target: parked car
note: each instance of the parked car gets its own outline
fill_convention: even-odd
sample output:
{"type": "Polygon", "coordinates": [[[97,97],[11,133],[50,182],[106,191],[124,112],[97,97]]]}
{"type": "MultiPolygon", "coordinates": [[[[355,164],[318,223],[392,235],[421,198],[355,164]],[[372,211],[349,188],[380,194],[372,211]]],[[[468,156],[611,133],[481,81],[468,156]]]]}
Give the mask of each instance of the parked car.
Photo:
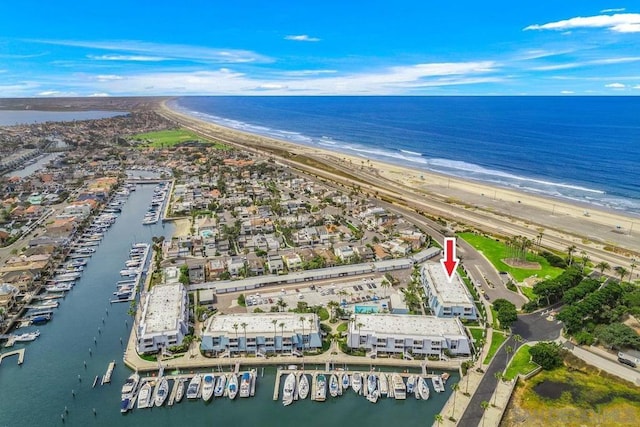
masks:
{"type": "Polygon", "coordinates": [[[633,368],[636,368],[636,363],[631,360],[622,357],[618,357],[618,362],[629,366],[633,368]]]}

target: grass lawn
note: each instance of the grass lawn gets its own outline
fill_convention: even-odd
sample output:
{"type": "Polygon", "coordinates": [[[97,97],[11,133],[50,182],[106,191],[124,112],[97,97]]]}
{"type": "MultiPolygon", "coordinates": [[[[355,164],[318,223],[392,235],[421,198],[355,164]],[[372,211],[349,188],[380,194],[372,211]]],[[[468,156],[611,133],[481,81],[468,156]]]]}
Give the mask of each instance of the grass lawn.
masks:
{"type": "Polygon", "coordinates": [[[469,330],[476,343],[476,345],[483,339],[483,335],[484,329],[482,328],[474,328],[470,327],[469,330]]]}
{"type": "Polygon", "coordinates": [[[497,331],[493,331],[491,345],[488,352],[486,357],[483,362],[484,364],[488,364],[491,360],[499,348],[506,339],[505,335],[497,331]]]}
{"type": "Polygon", "coordinates": [[[539,366],[531,361],[531,357],[529,352],[530,346],[524,345],[519,348],[517,353],[513,357],[506,371],[505,376],[506,379],[510,380],[514,378],[519,374],[525,375],[531,372],[539,366]]]}
{"type": "Polygon", "coordinates": [[[338,325],[337,330],[339,332],[346,332],[348,328],[348,324],[345,322],[338,325]]]}
{"type": "Polygon", "coordinates": [[[550,266],[546,259],[537,255],[529,254],[526,261],[537,262],[541,265],[541,269],[527,269],[511,267],[501,260],[509,257],[509,250],[504,242],[471,233],[460,233],[459,236],[473,246],[476,250],[481,251],[484,255],[494,266],[499,271],[505,271],[510,273],[516,281],[520,282],[533,275],[537,275],[542,278],[548,277],[553,278],[562,273],[562,269],[550,266]]]}
{"type": "Polygon", "coordinates": [[[132,139],[145,142],[144,147],[161,148],[168,148],[187,141],[198,141],[213,145],[220,149],[228,149],[225,145],[205,140],[193,132],[182,128],[178,129],[174,129],[152,132],[138,134],[133,136],[132,139]]]}
{"type": "Polygon", "coordinates": [[[520,289],[523,294],[531,301],[536,301],[538,298],[538,296],[534,293],[532,288],[525,286],[521,286],[520,289]]]}

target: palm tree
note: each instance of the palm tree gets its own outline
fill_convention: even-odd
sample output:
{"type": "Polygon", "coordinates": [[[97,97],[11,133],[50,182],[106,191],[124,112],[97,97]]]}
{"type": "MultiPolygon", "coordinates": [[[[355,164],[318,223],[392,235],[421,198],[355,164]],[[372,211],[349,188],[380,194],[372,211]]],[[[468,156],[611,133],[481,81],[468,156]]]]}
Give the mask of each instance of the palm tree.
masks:
{"type": "Polygon", "coordinates": [[[358,322],[356,325],[356,326],[358,329],[358,346],[360,349],[361,343],[360,345],[361,341],[360,335],[361,333],[361,327],[365,325],[361,322],[358,322]]]}
{"type": "Polygon", "coordinates": [[[440,425],[444,419],[442,415],[440,414],[436,414],[434,417],[435,420],[438,426],[440,426],[440,425]]]}
{"type": "Polygon", "coordinates": [[[569,266],[573,265],[572,264],[573,258],[573,254],[577,248],[576,247],[575,245],[569,245],[571,246],[567,247],[567,251],[569,258],[569,266]]]}
{"type": "Polygon", "coordinates": [[[302,326],[302,343],[303,353],[304,351],[304,333],[305,331],[304,326],[305,320],[306,320],[304,316],[300,316],[300,318],[299,319],[302,326]]]}
{"type": "Polygon", "coordinates": [[[387,291],[390,286],[389,280],[383,279],[380,285],[384,290],[384,295],[385,299],[387,295],[387,291]]]}
{"type": "Polygon", "coordinates": [[[238,329],[239,325],[236,323],[233,324],[233,329],[235,330],[236,342],[237,346],[237,350],[239,351],[238,334],[238,329]]]}
{"type": "Polygon", "coordinates": [[[487,401],[482,401],[480,405],[482,408],[485,414],[483,414],[482,422],[482,426],[484,427],[485,417],[487,409],[490,407],[490,403],[487,401]]]}
{"type": "MultiPolygon", "coordinates": [[[[281,338],[283,341],[284,343],[284,329],[285,323],[280,321],[279,326],[281,329],[281,338]]],[[[283,344],[281,347],[281,352],[283,348],[283,344]]]]}
{"type": "Polygon", "coordinates": [[[505,349],[506,354],[507,364],[508,366],[509,360],[509,356],[514,350],[512,346],[508,345],[507,345],[505,349]]]}
{"type": "Polygon", "coordinates": [[[605,270],[610,270],[611,268],[610,264],[605,261],[602,261],[595,265],[595,266],[600,272],[602,275],[605,270]]]}
{"type": "Polygon", "coordinates": [[[333,300],[332,300],[327,303],[327,306],[330,310],[330,320],[333,320],[335,316],[335,311],[340,305],[339,303],[333,300]]]}
{"type": "Polygon", "coordinates": [[[276,351],[276,334],[277,336],[276,328],[278,321],[277,319],[272,319],[272,323],[274,328],[274,337],[273,341],[274,349],[274,354],[276,351]]]}
{"type": "Polygon", "coordinates": [[[459,389],[460,388],[459,383],[455,383],[451,385],[451,389],[453,393],[453,405],[451,415],[451,417],[453,417],[455,413],[456,395],[458,393],[456,393],[459,389]]]}
{"type": "Polygon", "coordinates": [[[632,261],[630,265],[631,270],[629,276],[629,277],[631,281],[633,280],[632,278],[634,269],[637,267],[636,260],[634,259],[632,259],[632,261]]]}
{"type": "Polygon", "coordinates": [[[613,268],[620,277],[620,281],[622,282],[624,278],[628,273],[628,272],[624,267],[620,266],[617,266],[613,268]]]}
{"type": "Polygon", "coordinates": [[[513,336],[513,340],[516,342],[515,349],[513,350],[517,350],[518,346],[518,344],[520,344],[525,341],[524,340],[522,336],[518,334],[514,334],[513,336]]]}
{"type": "MultiPolygon", "coordinates": [[[[503,378],[503,376],[501,372],[496,372],[495,371],[494,376],[499,383],[503,378]]],[[[497,387],[496,385],[496,389],[494,392],[494,401],[493,406],[497,405],[496,404],[497,398],[497,387]]]]}
{"type": "Polygon", "coordinates": [[[248,353],[248,344],[247,342],[246,327],[249,325],[245,322],[244,321],[241,325],[241,328],[242,326],[244,332],[245,346],[245,353],[248,353]]]}
{"type": "Polygon", "coordinates": [[[582,262],[582,266],[581,269],[583,273],[586,266],[590,259],[590,258],[585,250],[581,251],[582,262]]]}

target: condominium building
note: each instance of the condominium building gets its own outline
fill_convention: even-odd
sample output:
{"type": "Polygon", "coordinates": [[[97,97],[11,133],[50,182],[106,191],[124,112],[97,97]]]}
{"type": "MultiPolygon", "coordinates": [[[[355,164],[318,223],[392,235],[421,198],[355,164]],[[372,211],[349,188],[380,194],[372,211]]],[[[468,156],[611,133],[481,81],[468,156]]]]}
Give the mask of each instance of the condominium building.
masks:
{"type": "Polygon", "coordinates": [[[137,348],[139,353],[153,353],[181,344],[184,337],[188,332],[188,298],[185,286],[180,283],[171,283],[155,285],[150,292],[143,296],[141,302],[143,309],[137,329],[137,348]]]}
{"type": "Polygon", "coordinates": [[[348,348],[362,348],[372,355],[385,354],[408,354],[441,357],[447,353],[454,356],[467,356],[471,354],[471,344],[465,329],[458,318],[443,319],[432,316],[397,315],[391,314],[360,314],[354,316],[349,323],[347,342],[348,348]]]}
{"type": "Polygon", "coordinates": [[[301,356],[303,350],[315,350],[322,347],[320,324],[317,315],[312,313],[249,313],[247,314],[233,314],[212,316],[207,322],[202,336],[201,349],[207,356],[231,356],[241,352],[265,356],[268,353],[287,353],[301,356]]]}
{"type": "Polygon", "coordinates": [[[421,270],[421,282],[430,308],[435,316],[447,318],[458,317],[464,319],[475,320],[478,318],[476,307],[470,294],[458,274],[455,272],[451,281],[449,281],[441,265],[433,263],[425,263],[421,270]]]}

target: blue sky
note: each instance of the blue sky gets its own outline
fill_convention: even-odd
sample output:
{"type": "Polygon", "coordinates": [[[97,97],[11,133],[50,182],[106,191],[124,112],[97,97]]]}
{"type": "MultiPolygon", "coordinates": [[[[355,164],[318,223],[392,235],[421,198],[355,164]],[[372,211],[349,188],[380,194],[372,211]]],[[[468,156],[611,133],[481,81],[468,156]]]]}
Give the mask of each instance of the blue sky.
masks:
{"type": "Polygon", "coordinates": [[[0,19],[0,97],[43,96],[200,95],[640,95],[640,5],[636,0],[588,1],[580,0],[416,1],[256,1],[123,1],[95,2],[25,0],[4,4],[0,19]]]}

